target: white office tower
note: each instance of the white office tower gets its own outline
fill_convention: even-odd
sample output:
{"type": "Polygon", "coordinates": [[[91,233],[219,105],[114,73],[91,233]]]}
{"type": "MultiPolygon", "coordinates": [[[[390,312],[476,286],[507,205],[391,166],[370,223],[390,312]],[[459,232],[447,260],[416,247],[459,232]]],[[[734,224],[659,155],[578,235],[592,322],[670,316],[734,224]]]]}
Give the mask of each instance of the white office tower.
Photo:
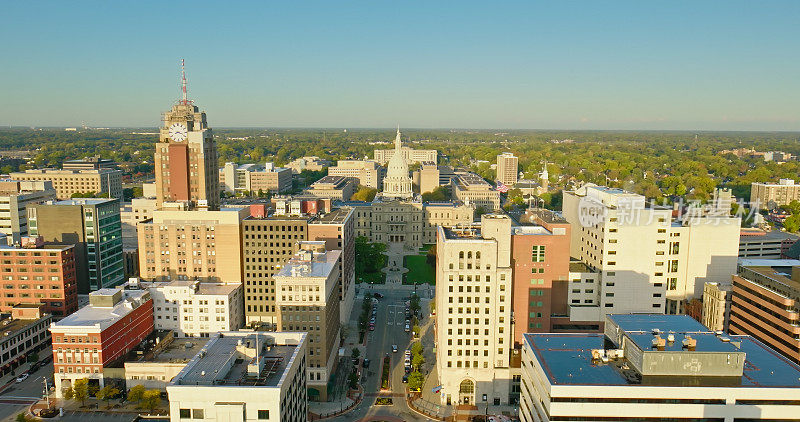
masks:
{"type": "Polygon", "coordinates": [[[588,184],[576,190],[564,193],[563,215],[572,226],[571,235],[570,254],[601,273],[599,317],[611,313],[651,312],[673,314],[684,313],[688,301],[702,298],[704,282],[726,282],[736,271],[740,225],[740,218],[701,212],[691,209],[683,210],[673,218],[673,208],[647,205],[644,196],[618,189],[588,184]]]}
{"type": "Polygon", "coordinates": [[[442,404],[480,404],[485,403],[508,404],[511,383],[510,358],[512,346],[511,303],[512,285],[511,249],[511,220],[508,216],[484,214],[479,225],[461,229],[439,227],[437,237],[436,294],[436,365],[441,386],[440,397],[442,404]]]}

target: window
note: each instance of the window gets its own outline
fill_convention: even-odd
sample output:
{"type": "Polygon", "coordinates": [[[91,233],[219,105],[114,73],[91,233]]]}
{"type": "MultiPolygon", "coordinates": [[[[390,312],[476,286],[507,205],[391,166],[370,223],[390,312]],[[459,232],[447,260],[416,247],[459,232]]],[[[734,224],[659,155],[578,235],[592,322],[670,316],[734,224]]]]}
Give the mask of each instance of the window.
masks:
{"type": "Polygon", "coordinates": [[[192,419],[204,419],[204,414],[203,409],[192,409],[192,419]]]}
{"type": "Polygon", "coordinates": [[[544,262],[545,260],[545,246],[543,245],[533,245],[532,248],[532,262],[544,262]]]}
{"type": "Polygon", "coordinates": [[[268,420],[269,418],[269,410],[258,410],[258,419],[261,420],[268,420]]]}
{"type": "Polygon", "coordinates": [[[190,409],[180,409],[179,412],[179,417],[182,419],[188,419],[191,417],[190,414],[190,409]]]}

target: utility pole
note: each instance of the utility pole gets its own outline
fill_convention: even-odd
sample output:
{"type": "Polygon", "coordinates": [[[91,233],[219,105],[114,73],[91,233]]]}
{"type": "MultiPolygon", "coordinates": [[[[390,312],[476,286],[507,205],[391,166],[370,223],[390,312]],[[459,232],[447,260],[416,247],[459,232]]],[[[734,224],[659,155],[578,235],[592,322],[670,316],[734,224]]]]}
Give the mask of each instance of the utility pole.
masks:
{"type": "Polygon", "coordinates": [[[43,378],[44,387],[43,394],[47,404],[47,408],[49,409],[50,408],[49,395],[49,391],[47,383],[47,378],[45,375],[43,378]]]}

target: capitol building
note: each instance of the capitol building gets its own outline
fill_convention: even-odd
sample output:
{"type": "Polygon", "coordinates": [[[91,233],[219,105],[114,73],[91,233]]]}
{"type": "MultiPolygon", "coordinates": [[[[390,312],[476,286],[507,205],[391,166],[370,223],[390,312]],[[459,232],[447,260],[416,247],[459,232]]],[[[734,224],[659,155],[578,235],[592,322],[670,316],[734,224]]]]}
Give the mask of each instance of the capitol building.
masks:
{"type": "Polygon", "coordinates": [[[383,181],[383,189],[372,202],[356,201],[346,201],[345,205],[354,208],[356,236],[365,236],[373,242],[388,243],[402,243],[406,249],[417,249],[423,245],[436,243],[436,232],[438,225],[450,227],[473,223],[475,206],[458,201],[436,202],[423,202],[419,194],[414,193],[412,179],[409,173],[408,148],[402,148],[401,134],[398,128],[394,144],[394,153],[388,161],[386,175],[383,181]]]}

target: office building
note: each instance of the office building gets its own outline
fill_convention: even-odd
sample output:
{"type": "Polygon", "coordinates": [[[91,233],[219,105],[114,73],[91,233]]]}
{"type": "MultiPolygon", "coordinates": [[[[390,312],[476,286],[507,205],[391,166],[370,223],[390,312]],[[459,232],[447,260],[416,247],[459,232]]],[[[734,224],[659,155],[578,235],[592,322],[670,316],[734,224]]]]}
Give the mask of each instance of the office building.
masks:
{"type": "Polygon", "coordinates": [[[326,251],[324,241],[307,241],[299,243],[299,251],[274,275],[276,295],[277,325],[279,331],[308,331],[307,382],[310,399],[327,401],[327,386],[334,371],[338,354],[341,327],[340,316],[339,291],[341,272],[340,262],[341,250],[326,251]]]}
{"type": "Polygon", "coordinates": [[[713,282],[706,282],[704,288],[702,303],[702,317],[701,321],[710,331],[722,331],[727,332],[731,307],[732,286],[730,282],[723,283],[713,282]]]}
{"type": "Polygon", "coordinates": [[[661,208],[647,205],[643,196],[614,188],[601,187],[589,184],[576,190],[564,192],[563,215],[572,225],[570,255],[587,264],[591,270],[600,272],[601,284],[599,309],[600,317],[608,313],[661,312],[672,314],[684,313],[687,301],[702,298],[704,283],[709,281],[726,282],[735,271],[737,262],[740,218],[723,215],[688,213],[681,218],[673,220],[671,208],[661,208]]]}
{"type": "Polygon", "coordinates": [[[750,202],[752,207],[756,207],[760,210],[765,209],[774,209],[784,205],[788,205],[794,200],[800,200],[800,184],[796,184],[793,179],[780,179],[777,184],[771,183],[753,182],[751,185],[751,193],[750,202]]]}
{"type": "MultiPolygon", "coordinates": [[[[401,148],[401,153],[404,160],[409,164],[415,164],[425,162],[433,162],[435,165],[438,161],[438,150],[416,150],[406,146],[401,148]]],[[[395,153],[395,149],[374,149],[374,160],[383,165],[387,164],[395,153]]]]}
{"type": "Polygon", "coordinates": [[[34,181],[0,180],[0,233],[5,234],[9,244],[18,244],[22,238],[28,236],[28,227],[26,207],[31,204],[39,204],[56,198],[56,192],[51,181],[34,181]]]}
{"type": "Polygon", "coordinates": [[[291,170],[293,174],[300,174],[303,170],[314,171],[323,171],[332,163],[328,160],[313,156],[306,156],[304,157],[298,158],[289,163],[285,166],[291,170]]]}
{"type": "Polygon", "coordinates": [[[475,404],[485,395],[493,404],[508,404],[511,391],[510,359],[513,345],[512,316],[513,274],[511,230],[512,221],[508,216],[483,214],[479,226],[457,229],[438,228],[436,275],[436,364],[441,388],[440,395],[442,404],[475,404]]]}
{"type": "Polygon", "coordinates": [[[56,192],[56,198],[63,200],[69,199],[75,194],[84,194],[93,193],[98,197],[122,198],[122,171],[112,168],[101,168],[94,170],[60,169],[30,169],[23,172],[14,172],[9,175],[10,179],[21,181],[50,181],[56,192]]]}
{"type": "Polygon", "coordinates": [[[76,379],[88,378],[90,386],[101,387],[105,386],[104,373],[106,368],[120,363],[128,352],[132,350],[154,330],[153,315],[153,303],[148,290],[124,290],[120,288],[106,288],[90,293],[90,303],[76,312],[53,324],[50,328],[53,346],[56,397],[63,398],[63,390],[71,386],[76,379]]]}
{"type": "Polygon", "coordinates": [[[78,292],[83,294],[96,290],[121,284],[124,280],[124,269],[119,199],[85,198],[76,198],[62,201],[50,201],[46,203],[28,206],[27,211],[30,235],[34,237],[41,236],[45,242],[60,244],[74,244],[77,267],[78,292]]]}
{"type": "Polygon", "coordinates": [[[328,251],[341,250],[339,265],[341,274],[338,282],[337,291],[339,296],[340,310],[340,321],[344,324],[348,323],[354,305],[355,295],[355,211],[348,207],[343,207],[324,214],[318,215],[310,220],[308,226],[308,241],[325,241],[325,247],[328,251]]]}
{"type": "Polygon", "coordinates": [[[249,193],[252,197],[258,194],[275,193],[283,193],[292,189],[292,171],[287,168],[275,167],[272,162],[264,165],[250,164],[235,165],[235,163],[227,162],[224,167],[220,169],[220,184],[226,193],[249,193]]]}
{"type": "Polygon", "coordinates": [[[497,156],[496,167],[496,178],[498,182],[510,187],[516,184],[518,180],[518,163],[519,159],[513,153],[505,152],[497,156]]]}
{"type": "Polygon", "coordinates": [[[472,172],[456,171],[452,184],[452,190],[453,198],[468,204],[474,204],[475,208],[480,208],[488,212],[495,211],[500,209],[500,192],[478,175],[472,172]]]}
{"type": "Polygon", "coordinates": [[[42,238],[26,238],[22,239],[21,246],[15,247],[0,245],[0,272],[2,276],[0,312],[7,313],[20,304],[32,304],[41,305],[42,311],[57,317],[63,317],[78,310],[78,293],[75,250],[74,245],[50,245],[45,247],[42,238]]]}
{"type": "Polygon", "coordinates": [[[161,207],[166,202],[183,202],[190,208],[198,208],[218,211],[220,204],[218,155],[212,131],[208,126],[205,112],[201,112],[197,106],[187,98],[185,81],[184,77],[183,82],[183,98],[173,105],[172,109],[163,114],[163,125],[159,131],[159,141],[155,147],[155,165],[157,206],[161,207]]]}
{"type": "Polygon", "coordinates": [[[430,192],[442,185],[440,182],[440,171],[439,166],[432,162],[422,162],[416,174],[417,179],[415,184],[419,185],[419,193],[425,193],[430,192]]]}
{"type": "Polygon", "coordinates": [[[40,311],[40,305],[24,304],[12,308],[10,312],[0,316],[0,324],[3,334],[0,338],[0,376],[4,376],[13,372],[19,367],[26,363],[29,355],[37,352],[49,346],[51,342],[49,329],[52,319],[52,315],[40,311]]]}
{"type": "Polygon", "coordinates": [[[732,290],[728,331],[732,334],[742,334],[751,335],[794,362],[800,364],[800,300],[800,262],[795,260],[775,260],[759,261],[753,262],[742,262],[737,275],[732,276],[732,290]]]}
{"type": "Polygon", "coordinates": [[[383,168],[378,162],[371,160],[339,160],[336,166],[328,167],[328,175],[333,176],[339,176],[357,179],[359,185],[380,190],[382,188],[383,174],[383,168]]]}
{"type": "Polygon", "coordinates": [[[569,319],[569,305],[566,299],[569,286],[570,260],[569,256],[570,224],[553,212],[543,209],[532,209],[521,217],[523,225],[511,227],[509,234],[511,242],[513,304],[512,308],[515,321],[513,339],[516,346],[521,347],[523,334],[527,332],[549,332],[567,329],[580,323],[569,319]]]}
{"type": "Polygon", "coordinates": [[[100,158],[98,155],[93,157],[89,157],[72,160],[65,160],[62,164],[62,169],[67,170],[89,170],[112,169],[117,169],[117,163],[112,160],[100,158]]]}
{"type": "Polygon", "coordinates": [[[171,330],[177,338],[192,337],[208,337],[212,334],[221,331],[235,331],[242,327],[244,318],[243,290],[241,283],[225,283],[193,280],[175,280],[156,282],[139,281],[135,279],[129,282],[129,286],[149,291],[154,306],[154,327],[158,330],[171,330]]]}
{"type": "Polygon", "coordinates": [[[782,358],[753,337],[716,335],[688,316],[640,314],[636,315],[608,315],[605,325],[605,334],[526,334],[522,358],[522,384],[519,417],[522,422],[561,421],[717,421],[722,422],[796,419],[800,411],[797,392],[800,385],[800,367],[782,358]]]}
{"type": "Polygon", "coordinates": [[[250,213],[246,207],[217,210],[174,211],[164,210],[154,211],[152,219],[138,224],[139,271],[141,278],[146,280],[161,281],[180,279],[238,283],[242,282],[242,256],[240,242],[241,221],[250,213]]]}
{"type": "Polygon", "coordinates": [[[800,239],[797,235],[777,230],[766,231],[758,228],[742,228],[740,233],[739,246],[739,258],[754,259],[780,259],[785,258],[785,254],[792,245],[800,239]]]}
{"type": "Polygon", "coordinates": [[[304,422],[308,420],[306,377],[307,334],[300,332],[269,333],[265,332],[224,332],[214,335],[166,387],[169,399],[170,422],[179,422],[191,419],[199,421],[241,421],[258,420],[292,422],[304,422]]]}
{"type": "Polygon", "coordinates": [[[356,179],[342,176],[325,176],[315,182],[307,189],[303,192],[304,196],[315,198],[325,198],[342,201],[347,201],[357,191],[358,182],[356,179]]]}

